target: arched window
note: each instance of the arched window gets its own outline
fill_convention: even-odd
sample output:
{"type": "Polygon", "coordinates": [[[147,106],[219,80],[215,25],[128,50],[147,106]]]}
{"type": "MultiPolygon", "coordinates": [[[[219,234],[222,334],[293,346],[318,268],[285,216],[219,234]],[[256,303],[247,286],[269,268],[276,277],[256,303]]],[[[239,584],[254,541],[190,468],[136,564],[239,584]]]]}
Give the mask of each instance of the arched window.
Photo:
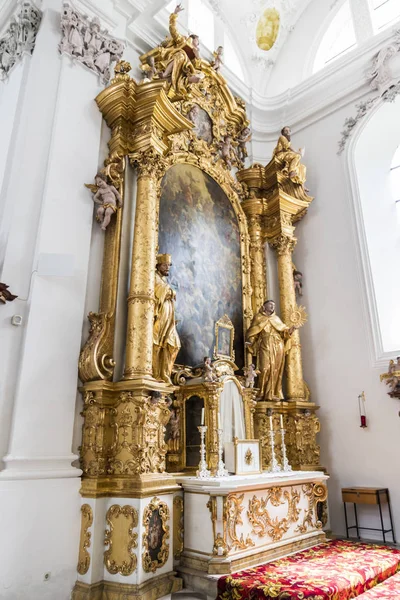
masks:
{"type": "Polygon", "coordinates": [[[383,103],[367,122],[355,144],[354,161],[357,179],[354,196],[356,200],[357,226],[360,236],[361,257],[364,269],[368,301],[371,319],[376,358],[382,360],[400,354],[400,312],[398,308],[400,293],[400,281],[397,276],[400,247],[400,229],[397,217],[400,197],[400,121],[398,117],[400,106],[400,96],[392,103],[383,103]]]}
{"type": "Polygon", "coordinates": [[[353,20],[351,11],[349,1],[347,0],[340,8],[331,22],[322,40],[317,52],[314,64],[313,72],[318,71],[357,45],[356,38],[353,24],[353,20]]]}
{"type": "Polygon", "coordinates": [[[239,58],[231,40],[229,35],[224,30],[224,63],[240,80],[245,81],[245,77],[239,58]]]}
{"type": "Polygon", "coordinates": [[[212,51],[214,50],[214,16],[211,10],[203,0],[189,0],[188,9],[188,28],[190,32],[199,36],[205,47],[212,51]]]}
{"type": "Polygon", "coordinates": [[[377,32],[393,23],[395,20],[400,18],[400,0],[371,0],[372,15],[372,19],[375,32],[377,32]]]}
{"type": "Polygon", "coordinates": [[[400,145],[399,145],[394,155],[391,166],[390,173],[392,193],[396,205],[398,221],[400,222],[400,145]]]}

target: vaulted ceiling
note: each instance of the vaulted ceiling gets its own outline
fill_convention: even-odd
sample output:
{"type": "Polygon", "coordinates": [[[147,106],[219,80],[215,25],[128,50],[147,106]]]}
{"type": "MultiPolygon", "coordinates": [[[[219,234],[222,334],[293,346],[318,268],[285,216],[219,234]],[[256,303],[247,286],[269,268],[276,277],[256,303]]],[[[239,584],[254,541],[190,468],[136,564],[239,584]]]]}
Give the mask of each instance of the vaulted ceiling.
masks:
{"type": "Polygon", "coordinates": [[[245,1],[235,0],[209,0],[210,4],[234,34],[238,48],[245,62],[250,78],[249,82],[252,87],[260,92],[277,60],[279,53],[284,45],[287,38],[294,29],[301,15],[312,0],[249,0],[245,1]],[[278,34],[275,42],[269,50],[261,49],[257,43],[257,28],[261,17],[269,9],[275,9],[279,15],[280,21],[278,34]]]}

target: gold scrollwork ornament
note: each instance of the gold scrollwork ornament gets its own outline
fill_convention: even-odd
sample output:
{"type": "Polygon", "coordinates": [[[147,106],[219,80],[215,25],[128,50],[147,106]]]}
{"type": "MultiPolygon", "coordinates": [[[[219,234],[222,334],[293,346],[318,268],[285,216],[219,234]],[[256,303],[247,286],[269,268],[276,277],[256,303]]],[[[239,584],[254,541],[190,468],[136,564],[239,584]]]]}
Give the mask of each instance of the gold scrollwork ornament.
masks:
{"type": "Polygon", "coordinates": [[[81,508],[81,528],[79,550],[79,555],[77,569],[78,573],[82,575],[86,574],[89,570],[91,558],[88,549],[91,544],[91,533],[89,530],[93,523],[93,512],[91,506],[88,504],[83,504],[81,508]]]}
{"type": "Polygon", "coordinates": [[[133,507],[128,505],[122,506],[115,504],[110,507],[107,512],[106,519],[109,529],[105,531],[105,545],[109,545],[109,549],[104,552],[104,563],[109,573],[114,574],[119,573],[124,576],[129,576],[135,571],[137,564],[137,558],[133,551],[137,546],[137,540],[138,534],[132,531],[138,524],[138,511],[133,507]]]}
{"type": "Polygon", "coordinates": [[[255,545],[249,534],[244,540],[243,532],[239,537],[236,530],[238,525],[242,525],[243,521],[241,515],[243,508],[242,502],[244,497],[244,493],[237,496],[233,494],[228,495],[226,502],[226,523],[227,533],[232,543],[231,547],[235,550],[243,550],[255,545]]]}
{"type": "Polygon", "coordinates": [[[183,519],[184,513],[184,501],[182,496],[176,496],[173,501],[174,512],[173,525],[173,535],[174,557],[177,561],[179,559],[184,547],[184,523],[183,519]]]}

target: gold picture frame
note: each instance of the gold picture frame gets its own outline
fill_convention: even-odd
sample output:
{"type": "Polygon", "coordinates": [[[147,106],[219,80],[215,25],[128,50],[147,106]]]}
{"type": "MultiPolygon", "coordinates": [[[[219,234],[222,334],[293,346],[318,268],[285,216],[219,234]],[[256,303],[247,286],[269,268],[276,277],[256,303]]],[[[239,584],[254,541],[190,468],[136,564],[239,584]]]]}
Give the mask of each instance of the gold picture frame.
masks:
{"type": "Polygon", "coordinates": [[[235,333],[233,324],[228,315],[225,314],[222,318],[217,321],[215,325],[215,346],[213,355],[214,359],[230,359],[233,363],[235,359],[234,344],[234,337],[235,333]]]}
{"type": "Polygon", "coordinates": [[[155,496],[144,510],[143,517],[143,524],[145,528],[143,535],[143,545],[144,551],[142,555],[142,562],[143,570],[147,573],[155,573],[156,569],[163,567],[167,562],[169,555],[169,546],[168,542],[170,526],[167,524],[170,518],[170,512],[168,506],[155,496]]]}

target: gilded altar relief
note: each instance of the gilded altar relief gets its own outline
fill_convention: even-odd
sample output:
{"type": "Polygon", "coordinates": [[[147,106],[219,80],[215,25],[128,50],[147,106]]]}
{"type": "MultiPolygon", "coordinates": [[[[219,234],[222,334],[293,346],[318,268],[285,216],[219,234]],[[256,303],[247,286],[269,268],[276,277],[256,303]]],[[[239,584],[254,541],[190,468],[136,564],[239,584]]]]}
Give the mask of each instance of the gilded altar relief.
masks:
{"type": "Polygon", "coordinates": [[[235,353],[238,366],[243,366],[243,329],[241,253],[238,222],[230,202],[221,187],[208,175],[196,167],[186,164],[177,164],[168,170],[162,182],[159,219],[159,250],[172,254],[170,284],[177,292],[176,309],[177,326],[182,346],[177,358],[176,363],[194,366],[202,362],[204,357],[209,355],[215,344],[215,323],[225,314],[229,314],[235,329],[235,353]]]}

